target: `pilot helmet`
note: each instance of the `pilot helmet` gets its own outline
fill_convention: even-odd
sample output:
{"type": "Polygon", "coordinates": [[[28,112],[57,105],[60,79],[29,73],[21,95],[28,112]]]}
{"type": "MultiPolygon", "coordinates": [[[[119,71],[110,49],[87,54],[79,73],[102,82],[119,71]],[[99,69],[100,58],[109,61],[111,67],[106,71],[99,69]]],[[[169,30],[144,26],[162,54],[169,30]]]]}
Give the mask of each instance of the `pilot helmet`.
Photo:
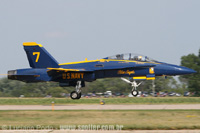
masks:
{"type": "Polygon", "coordinates": [[[138,60],[142,60],[142,56],[140,56],[139,55],[138,60]]]}

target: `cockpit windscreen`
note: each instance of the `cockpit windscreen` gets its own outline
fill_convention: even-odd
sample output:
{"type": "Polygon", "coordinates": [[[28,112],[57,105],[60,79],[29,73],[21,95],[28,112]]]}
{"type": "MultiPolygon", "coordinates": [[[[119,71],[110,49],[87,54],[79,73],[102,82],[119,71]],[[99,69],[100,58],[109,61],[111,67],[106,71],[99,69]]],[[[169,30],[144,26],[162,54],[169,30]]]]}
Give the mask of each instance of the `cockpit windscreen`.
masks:
{"type": "Polygon", "coordinates": [[[156,62],[156,61],[146,56],[137,54],[130,53],[126,54],[119,54],[112,56],[110,56],[103,59],[107,59],[122,60],[131,60],[135,61],[150,62],[156,62]]]}

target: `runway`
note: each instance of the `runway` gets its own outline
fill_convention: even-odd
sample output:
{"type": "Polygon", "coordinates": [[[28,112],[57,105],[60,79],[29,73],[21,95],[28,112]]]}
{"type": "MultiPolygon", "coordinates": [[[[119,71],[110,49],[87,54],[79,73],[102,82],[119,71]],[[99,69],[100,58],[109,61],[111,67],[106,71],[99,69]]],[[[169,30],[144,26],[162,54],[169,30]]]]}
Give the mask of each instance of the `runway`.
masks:
{"type": "Polygon", "coordinates": [[[55,110],[167,110],[180,109],[184,109],[188,110],[193,109],[200,109],[200,104],[182,104],[174,105],[176,104],[171,105],[167,104],[153,105],[137,105],[133,104],[125,105],[101,105],[93,104],[95,105],[88,104],[90,105],[84,104],[86,105],[80,104],[72,104],[68,105],[55,105],[53,108],[52,105],[0,105],[0,110],[52,110],[52,108],[55,110]]]}

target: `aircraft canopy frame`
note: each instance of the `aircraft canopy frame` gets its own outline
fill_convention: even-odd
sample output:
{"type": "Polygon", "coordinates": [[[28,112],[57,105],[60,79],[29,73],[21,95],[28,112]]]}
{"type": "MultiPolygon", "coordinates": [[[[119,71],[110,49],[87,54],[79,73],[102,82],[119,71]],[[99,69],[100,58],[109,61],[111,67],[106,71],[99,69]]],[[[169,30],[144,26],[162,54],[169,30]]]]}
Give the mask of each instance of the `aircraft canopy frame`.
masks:
{"type": "Polygon", "coordinates": [[[127,53],[125,54],[118,54],[113,56],[109,56],[103,59],[121,60],[131,60],[135,61],[150,62],[158,62],[153,59],[143,55],[132,53],[127,53]]]}

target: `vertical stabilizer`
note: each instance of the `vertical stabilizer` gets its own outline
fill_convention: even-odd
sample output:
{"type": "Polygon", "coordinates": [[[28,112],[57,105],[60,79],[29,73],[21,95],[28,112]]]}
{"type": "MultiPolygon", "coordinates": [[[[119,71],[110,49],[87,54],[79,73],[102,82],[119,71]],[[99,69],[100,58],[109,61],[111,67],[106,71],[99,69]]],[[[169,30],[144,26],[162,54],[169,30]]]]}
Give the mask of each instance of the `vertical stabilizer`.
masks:
{"type": "Polygon", "coordinates": [[[30,67],[35,68],[45,68],[49,67],[53,68],[57,68],[59,67],[58,63],[46,50],[41,44],[37,44],[36,42],[24,42],[23,44],[25,52],[26,52],[28,60],[29,60],[30,67]]]}

